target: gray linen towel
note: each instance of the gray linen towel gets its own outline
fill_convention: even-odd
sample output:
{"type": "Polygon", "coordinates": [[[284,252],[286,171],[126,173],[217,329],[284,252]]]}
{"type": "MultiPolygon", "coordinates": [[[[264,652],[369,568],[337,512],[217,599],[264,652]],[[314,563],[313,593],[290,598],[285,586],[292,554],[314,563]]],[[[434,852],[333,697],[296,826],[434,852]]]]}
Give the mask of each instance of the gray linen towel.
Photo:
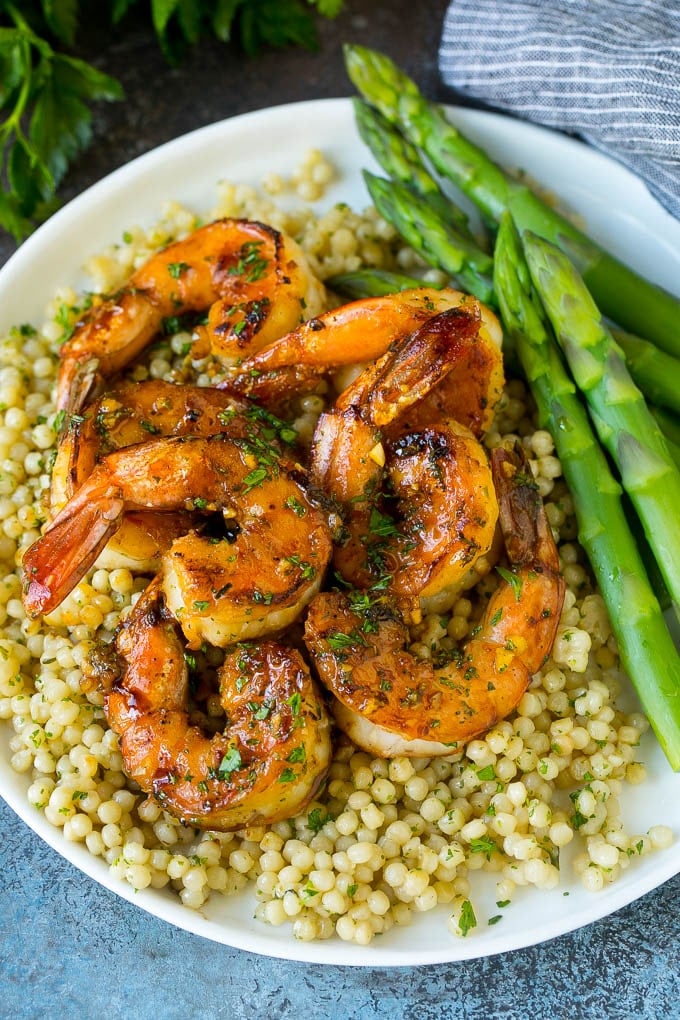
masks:
{"type": "Polygon", "coordinates": [[[471,97],[534,122],[573,133],[623,163],[644,179],[651,191],[672,214],[680,219],[680,0],[453,0],[446,13],[439,53],[439,66],[444,83],[471,97]]]}

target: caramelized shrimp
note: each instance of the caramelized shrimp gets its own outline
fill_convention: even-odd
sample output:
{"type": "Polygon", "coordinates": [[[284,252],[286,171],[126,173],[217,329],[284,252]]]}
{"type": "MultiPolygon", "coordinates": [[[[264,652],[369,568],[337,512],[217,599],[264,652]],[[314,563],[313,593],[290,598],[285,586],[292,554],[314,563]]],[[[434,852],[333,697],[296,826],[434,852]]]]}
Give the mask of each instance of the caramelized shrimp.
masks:
{"type": "MultiPolygon", "coordinates": [[[[284,445],[292,445],[296,437],[294,431],[267,412],[249,402],[236,399],[212,387],[174,384],[158,380],[148,380],[141,382],[124,381],[115,385],[70,421],[60,440],[51,480],[50,500],[52,515],[56,514],[89,476],[103,456],[118,449],[148,441],[153,436],[163,437],[192,435],[202,437],[228,432],[243,442],[264,443],[280,438],[284,445]]],[[[118,531],[110,539],[98,560],[98,565],[110,569],[125,567],[142,572],[155,572],[160,568],[160,553],[191,528],[192,516],[185,511],[157,513],[128,511],[118,531]]]]}
{"type": "Polygon", "coordinates": [[[94,374],[107,378],[127,366],[162,328],[164,319],[209,310],[207,324],[198,330],[218,357],[234,362],[295,328],[303,318],[317,314],[325,304],[324,288],[312,273],[298,244],[267,225],[246,220],[222,219],[199,228],[185,238],[167,246],[133,273],[126,285],[116,294],[95,305],[77,325],[71,338],[62,346],[56,408],[78,414],[89,395],[94,374]]]}
{"type": "Polygon", "coordinates": [[[333,712],[340,727],[354,742],[371,753],[383,756],[444,755],[488,729],[515,709],[533,675],[550,655],[563,604],[564,582],[559,573],[559,557],[539,496],[522,456],[498,448],[492,455],[492,469],[500,506],[500,522],[510,570],[500,570],[500,583],[491,597],[480,624],[464,647],[442,661],[418,659],[408,651],[409,633],[400,616],[382,600],[365,593],[321,593],[309,607],[305,628],[305,641],[322,682],[334,694],[333,712]]]}
{"type": "Polygon", "coordinates": [[[444,311],[395,344],[341,393],[333,409],[320,417],[313,440],[311,460],[314,482],[344,509],[346,532],[335,552],[335,565],[343,576],[355,586],[366,588],[379,584],[399,600],[401,611],[413,619],[418,617],[420,601],[456,584],[491,546],[499,510],[485,451],[468,428],[452,420],[404,429],[401,423],[407,419],[428,420],[434,409],[418,409],[454,366],[469,363],[469,352],[477,347],[481,312],[476,302],[444,311]]]}
{"type": "Polygon", "coordinates": [[[46,613],[60,603],[95,561],[102,548],[121,525],[125,512],[189,510],[202,516],[205,526],[201,532],[191,531],[174,542],[162,558],[166,599],[194,648],[204,640],[219,646],[276,631],[290,624],[319,589],[332,547],[327,514],[310,500],[302,467],[283,458],[278,444],[219,433],[208,438],[188,437],[162,438],[116,451],[104,457],[40,538],[24,554],[24,604],[30,616],[46,613]]]}
{"type": "Polygon", "coordinates": [[[292,332],[244,360],[239,367],[237,375],[220,384],[234,392],[254,398],[268,406],[277,406],[293,393],[312,388],[318,378],[342,367],[372,362],[386,354],[391,345],[400,344],[428,321],[443,311],[461,306],[475,310],[479,318],[478,328],[464,358],[449,365],[447,376],[434,399],[438,419],[442,417],[441,410],[448,405],[447,416],[453,416],[479,434],[488,427],[503,386],[502,358],[500,352],[502,336],[498,321],[491,311],[473,298],[451,289],[435,290],[424,287],[385,296],[354,301],[311,319],[292,332]]]}
{"type": "Polygon", "coordinates": [[[181,822],[201,828],[228,831],[250,825],[270,823],[293,816],[313,798],[330,765],[331,749],[329,720],[320,695],[299,652],[271,641],[229,649],[219,673],[219,697],[227,719],[223,731],[211,735],[191,721],[189,672],[179,625],[167,608],[159,582],[155,580],[143,594],[116,634],[116,656],[96,655],[89,669],[105,687],[105,711],[109,726],[119,734],[125,773],[181,822]]]}
{"type": "Polygon", "coordinates": [[[173,436],[194,435],[206,437],[233,428],[237,419],[245,420],[254,410],[254,405],[236,399],[212,387],[175,384],[159,380],[122,381],[110,387],[106,393],[85,407],[82,413],[68,422],[61,441],[52,474],[50,500],[53,511],[58,511],[88,477],[100,459],[115,450],[148,441],[154,436],[173,436]]]}

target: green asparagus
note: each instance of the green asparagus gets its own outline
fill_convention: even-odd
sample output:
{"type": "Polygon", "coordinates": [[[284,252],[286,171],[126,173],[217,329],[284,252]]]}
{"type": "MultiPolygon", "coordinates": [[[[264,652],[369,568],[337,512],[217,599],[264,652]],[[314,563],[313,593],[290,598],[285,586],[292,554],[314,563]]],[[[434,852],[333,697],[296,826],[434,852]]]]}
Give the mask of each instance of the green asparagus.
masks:
{"type": "Polygon", "coordinates": [[[540,423],[552,433],[566,479],[573,496],[579,527],[579,540],[586,551],[604,599],[619,646],[622,660],[635,686],[644,709],[673,770],[680,771],[680,658],[652,589],[623,510],[621,487],[612,474],[607,460],[594,435],[585,410],[545,324],[532,288],[530,277],[511,217],[506,214],[502,219],[497,239],[494,278],[503,324],[512,339],[537,404],[540,423]]]}
{"type": "Polygon", "coordinates": [[[680,360],[660,350],[648,341],[616,328],[612,328],[611,332],[624,353],[629,371],[635,382],[649,400],[680,414],[680,360]]]}
{"type": "Polygon", "coordinates": [[[671,455],[680,468],[680,420],[665,408],[657,407],[650,403],[649,408],[665,437],[668,448],[671,455]]]}
{"type": "Polygon", "coordinates": [[[423,97],[416,85],[385,55],[358,45],[346,45],[345,50],[346,67],[350,78],[368,103],[376,107],[387,120],[398,126],[412,144],[423,150],[437,171],[452,181],[474,202],[489,221],[498,221],[504,210],[509,209],[520,230],[530,230],[558,245],[572,258],[604,314],[634,334],[644,336],[672,355],[680,358],[680,299],[646,280],[609,254],[530,190],[526,183],[511,177],[488,157],[483,150],[464,137],[447,119],[443,110],[423,97]]]}
{"type": "Polygon", "coordinates": [[[428,263],[443,270],[455,278],[462,287],[486,303],[493,304],[493,289],[490,276],[493,259],[473,242],[464,237],[451,224],[446,224],[424,198],[399,182],[386,180],[364,170],[364,177],[372,199],[381,214],[428,263]]]}
{"type": "Polygon", "coordinates": [[[466,214],[445,195],[437,182],[427,170],[417,149],[391,124],[377,110],[361,100],[354,98],[355,119],[360,136],[386,174],[392,179],[408,185],[428,202],[443,222],[452,224],[465,237],[474,240],[466,214]]]}
{"type": "Polygon", "coordinates": [[[332,290],[353,300],[396,293],[403,290],[425,286],[440,290],[442,285],[430,283],[422,279],[386,270],[370,269],[361,269],[351,272],[347,272],[330,277],[325,280],[325,285],[332,290]]]}
{"type": "Polygon", "coordinates": [[[626,367],[624,355],[607,328],[584,282],[566,255],[544,239],[528,232],[521,236],[532,279],[578,387],[587,400],[597,433],[618,467],[624,487],[637,511],[676,610],[680,610],[680,544],[678,537],[680,498],[680,473],[670,455],[663,435],[626,367]]]}

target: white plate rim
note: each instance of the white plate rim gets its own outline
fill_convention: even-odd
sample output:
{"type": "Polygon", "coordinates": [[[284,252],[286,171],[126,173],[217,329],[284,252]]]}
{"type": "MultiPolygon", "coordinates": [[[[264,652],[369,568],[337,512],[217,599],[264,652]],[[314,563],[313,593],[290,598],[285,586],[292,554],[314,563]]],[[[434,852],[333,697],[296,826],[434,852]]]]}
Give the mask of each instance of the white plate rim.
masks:
{"type": "MultiPolygon", "coordinates": [[[[240,920],[223,922],[183,908],[177,899],[147,889],[139,892],[109,876],[107,865],[78,844],[70,844],[26,800],[22,778],[11,770],[2,747],[0,754],[0,794],[17,815],[54,850],[99,884],[160,919],[218,943],[273,957],[311,963],[376,967],[426,965],[485,957],[541,943],[607,916],[665,882],[680,871],[680,843],[653,857],[653,867],[648,865],[590,898],[586,905],[556,921],[533,923],[530,929],[505,936],[501,926],[458,940],[447,934],[441,910],[435,923],[442,926],[440,945],[424,949],[415,944],[429,915],[420,916],[418,926],[391,932],[365,949],[338,941],[305,943],[295,941],[290,933],[240,920]]],[[[239,138],[250,140],[288,132],[293,125],[305,125],[296,135],[296,151],[317,144],[322,134],[331,145],[338,140],[336,152],[342,165],[345,149],[350,169],[359,144],[353,128],[350,100],[325,99],[276,106],[221,121],[179,137],[139,157],[99,181],[60,210],[20,247],[0,272],[0,315],[3,327],[25,320],[14,311],[24,281],[54,258],[54,251],[87,223],[97,229],[97,213],[107,204],[121,208],[120,231],[130,225],[125,220],[126,197],[135,189],[153,189],[153,182],[169,168],[196,161],[197,153],[210,152],[239,138]]],[[[656,237],[672,261],[668,280],[660,280],[669,290],[680,276],[673,268],[673,259],[680,268],[680,225],[651,196],[640,180],[621,165],[575,140],[543,128],[496,114],[461,108],[448,108],[450,116],[465,132],[480,139],[500,159],[510,138],[518,140],[529,156],[538,149],[549,161],[557,156],[575,166],[589,187],[607,185],[594,204],[592,233],[606,241],[607,228],[597,221],[598,202],[604,206],[624,197],[633,232],[640,230],[656,237]]],[[[665,763],[652,745],[653,772],[663,774],[665,763]]],[[[59,265],[63,283],[72,284],[71,269],[59,265]]],[[[369,155],[361,152],[361,166],[376,167],[369,155]]],[[[206,169],[195,170],[207,188],[215,181],[205,179],[206,169]]],[[[640,251],[635,250],[630,263],[641,262],[640,251]]],[[[86,255],[101,248],[100,241],[82,254],[86,255]]],[[[157,217],[158,208],[150,209],[150,223],[157,217]]],[[[273,165],[277,169],[280,150],[274,154],[273,165]]],[[[671,777],[677,793],[680,777],[671,777]]],[[[579,209],[579,183],[574,204],[579,209]]],[[[181,200],[184,181],[177,189],[181,200]]],[[[533,173],[532,158],[526,166],[533,173]]]]}

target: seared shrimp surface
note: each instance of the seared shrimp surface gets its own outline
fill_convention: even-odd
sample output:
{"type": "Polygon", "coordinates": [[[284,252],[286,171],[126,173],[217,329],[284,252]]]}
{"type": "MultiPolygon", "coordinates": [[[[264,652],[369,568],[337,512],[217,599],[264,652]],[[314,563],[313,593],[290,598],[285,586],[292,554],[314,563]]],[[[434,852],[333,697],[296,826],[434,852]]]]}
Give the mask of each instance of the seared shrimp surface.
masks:
{"type": "Polygon", "coordinates": [[[199,334],[217,356],[232,362],[267,344],[296,327],[302,319],[319,313],[325,305],[325,292],[296,242],[267,225],[248,220],[221,219],[202,227],[153,256],[133,274],[121,291],[95,305],[77,325],[71,338],[62,346],[56,407],[77,414],[89,396],[94,376],[107,378],[126,367],[162,328],[164,319],[209,310],[207,324],[198,328],[199,334]]]}
{"type": "Polygon", "coordinates": [[[357,744],[371,753],[383,756],[445,755],[490,728],[516,708],[534,673],[541,667],[552,649],[563,603],[565,582],[560,575],[558,554],[541,500],[522,457],[499,448],[492,454],[492,469],[500,506],[500,523],[509,562],[472,638],[447,662],[418,659],[407,650],[409,631],[389,602],[366,593],[322,592],[311,604],[306,619],[305,640],[321,680],[335,697],[332,709],[338,725],[357,744]]]}
{"type": "Polygon", "coordinates": [[[254,398],[268,406],[278,406],[293,393],[312,388],[318,378],[346,366],[367,364],[383,357],[392,345],[398,345],[440,312],[462,306],[480,316],[475,345],[470,347],[465,358],[449,365],[450,380],[438,394],[438,416],[452,398],[457,419],[479,434],[488,426],[503,385],[500,326],[494,314],[474,298],[452,289],[436,290],[424,287],[386,296],[353,301],[313,318],[242,362],[235,376],[220,384],[234,392],[254,398]]]}
{"type": "Polygon", "coordinates": [[[190,711],[190,677],[179,625],[167,608],[159,582],[154,581],[119,628],[115,644],[117,656],[107,653],[92,662],[91,672],[105,688],[105,713],[110,726],[118,733],[126,774],[162,805],[164,809],[187,824],[208,829],[227,831],[292,817],[311,800],[327,772],[331,756],[330,724],[323,702],[300,653],[271,640],[254,645],[240,645],[228,651],[219,672],[219,697],[227,719],[222,730],[212,735],[192,722],[190,711]]]}
{"type": "MultiPolygon", "coordinates": [[[[157,380],[123,381],[114,385],[102,396],[85,407],[82,414],[70,420],[60,439],[52,476],[50,494],[51,511],[54,516],[90,475],[102,457],[118,449],[150,441],[151,437],[191,436],[206,437],[220,433],[227,433],[253,445],[281,442],[283,449],[293,445],[297,436],[291,428],[251,402],[239,400],[212,387],[176,384],[157,380]]],[[[153,574],[159,570],[161,553],[192,527],[192,516],[185,511],[157,513],[128,511],[117,533],[111,537],[97,560],[98,566],[110,569],[124,567],[153,574]]]]}
{"type": "Polygon", "coordinates": [[[292,622],[319,588],[332,550],[328,516],[308,495],[304,468],[283,458],[279,445],[219,433],[208,438],[188,437],[161,438],[119,450],[104,457],[40,538],[24,555],[24,604],[30,616],[46,613],[59,604],[89,569],[128,511],[190,511],[209,526],[219,514],[221,526],[205,534],[192,530],[173,544],[163,557],[166,594],[172,611],[180,618],[187,638],[196,646],[204,640],[219,646],[278,630],[292,622]]]}
{"type": "MultiPolygon", "coordinates": [[[[469,429],[457,422],[455,401],[448,409],[448,418],[440,421],[437,407],[421,406],[453,369],[475,360],[473,352],[478,348],[481,314],[477,301],[443,311],[400,340],[341,393],[332,409],[320,416],[312,443],[311,468],[314,481],[344,509],[346,532],[335,553],[335,565],[342,575],[355,586],[367,588],[379,583],[401,601],[401,611],[417,619],[420,600],[455,585],[492,545],[498,511],[496,498],[485,451],[469,429]],[[403,422],[413,419],[431,423],[404,428],[403,422]]],[[[475,399],[480,424],[495,402],[495,381],[488,390],[488,378],[475,399]]]]}

